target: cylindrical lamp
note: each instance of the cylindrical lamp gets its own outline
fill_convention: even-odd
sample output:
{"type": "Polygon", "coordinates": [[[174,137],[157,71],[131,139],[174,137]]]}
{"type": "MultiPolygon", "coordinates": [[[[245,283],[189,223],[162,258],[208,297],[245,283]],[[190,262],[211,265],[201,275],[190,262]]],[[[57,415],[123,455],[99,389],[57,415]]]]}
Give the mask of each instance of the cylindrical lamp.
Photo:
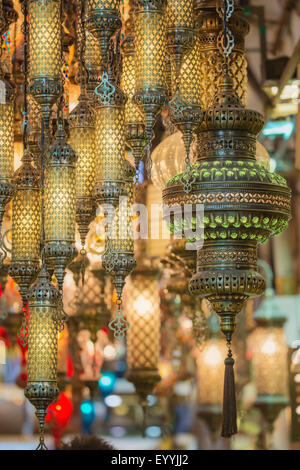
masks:
{"type": "Polygon", "coordinates": [[[136,265],[134,253],[133,221],[132,206],[134,202],[134,186],[133,179],[135,171],[132,165],[126,160],[124,160],[125,176],[124,180],[126,193],[124,198],[120,199],[120,203],[117,209],[113,223],[113,236],[108,242],[107,250],[103,256],[103,266],[105,270],[111,274],[116,290],[118,308],[114,319],[109,324],[110,329],[112,329],[116,338],[120,339],[124,337],[124,334],[128,327],[128,323],[122,320],[122,314],[120,307],[123,289],[128,275],[132,272],[136,265]]]}
{"type": "Polygon", "coordinates": [[[157,277],[157,270],[147,267],[136,270],[131,277],[126,286],[126,316],[130,326],[127,333],[127,379],[135,384],[136,391],[144,404],[147,397],[152,391],[155,384],[159,381],[158,366],[160,347],[160,327],[161,317],[160,306],[159,283],[157,277]]]}
{"type": "MultiPolygon", "coordinates": [[[[220,35],[223,29],[223,21],[216,8],[217,1],[212,1],[205,3],[200,0],[196,0],[195,5],[195,27],[197,31],[200,49],[199,55],[200,78],[199,82],[201,89],[201,106],[204,111],[212,105],[217,89],[218,81],[223,71],[223,51],[220,42],[220,35]]],[[[234,91],[239,97],[243,105],[246,105],[247,83],[247,62],[245,58],[245,37],[249,30],[249,25],[240,8],[235,6],[234,13],[228,21],[228,26],[232,32],[234,39],[234,47],[229,57],[228,68],[229,75],[233,80],[234,91]]],[[[184,83],[184,78],[182,77],[180,82],[184,83]]],[[[184,70],[184,63],[182,68],[184,70]]]]}
{"type": "Polygon", "coordinates": [[[194,0],[168,0],[166,13],[167,25],[167,49],[172,60],[175,74],[176,80],[180,78],[180,72],[183,59],[185,55],[193,45],[194,39],[194,12],[193,8],[194,0]]]}
{"type": "Polygon", "coordinates": [[[14,178],[14,183],[16,189],[12,204],[12,239],[11,262],[9,272],[11,276],[19,286],[24,308],[26,307],[27,297],[27,292],[31,284],[35,279],[40,268],[41,219],[41,198],[40,181],[38,171],[31,165],[31,155],[26,151],[22,160],[22,165],[16,172],[14,178]]]}
{"type": "Polygon", "coordinates": [[[58,397],[59,392],[57,384],[57,361],[58,339],[58,324],[57,320],[59,300],[59,293],[51,283],[45,266],[43,266],[36,282],[30,290],[28,296],[29,318],[28,352],[27,385],[25,391],[25,395],[36,408],[36,414],[39,420],[40,426],[40,443],[37,449],[45,449],[44,436],[44,424],[48,406],[58,397]]]}
{"type": "Polygon", "coordinates": [[[121,87],[127,97],[127,101],[125,105],[125,114],[126,140],[127,144],[132,150],[136,169],[138,169],[139,162],[143,156],[143,150],[146,144],[147,138],[146,136],[144,119],[141,111],[136,103],[134,103],[133,99],[135,92],[135,59],[134,38],[131,33],[124,41],[122,44],[123,59],[122,66],[121,87]]]}
{"type": "Polygon", "coordinates": [[[272,288],[267,293],[266,298],[254,314],[254,318],[257,325],[250,338],[251,349],[253,354],[253,366],[254,378],[257,390],[257,397],[255,402],[255,406],[260,408],[271,429],[280,411],[289,405],[288,394],[288,354],[283,326],[286,320],[286,315],[279,309],[277,299],[272,288]]]}
{"type": "Polygon", "coordinates": [[[125,191],[124,183],[125,169],[124,163],[125,149],[125,115],[124,108],[126,100],[125,96],[121,90],[117,87],[112,78],[105,73],[103,73],[101,84],[97,87],[96,92],[99,97],[96,110],[95,140],[96,144],[96,166],[97,170],[96,179],[96,186],[95,190],[97,202],[101,204],[109,203],[115,206],[119,203],[119,198],[125,191]]]}
{"type": "Polygon", "coordinates": [[[56,139],[49,149],[46,165],[45,178],[45,240],[44,253],[47,266],[50,271],[54,272],[57,278],[60,291],[62,291],[65,269],[68,264],[76,255],[75,240],[76,206],[76,167],[75,169],[76,156],[74,151],[67,143],[65,139],[65,133],[61,123],[59,123],[56,139]]]}
{"type": "Polygon", "coordinates": [[[95,207],[94,196],[96,168],[95,151],[95,113],[88,103],[88,98],[84,93],[79,98],[79,103],[70,114],[68,119],[70,131],[70,145],[77,155],[76,172],[76,220],[81,239],[82,248],[84,248],[87,234],[89,230],[89,226],[95,215],[95,207]]]}
{"type": "Polygon", "coordinates": [[[61,0],[29,0],[28,8],[29,16],[29,48],[30,70],[30,93],[41,106],[45,125],[45,130],[48,131],[50,115],[52,106],[61,94],[62,90],[61,73],[61,0]]]}
{"type": "Polygon", "coordinates": [[[14,161],[14,100],[15,96],[13,87],[8,81],[4,79],[3,73],[0,69],[0,78],[5,90],[5,100],[2,100],[0,107],[0,227],[1,227],[6,205],[12,198],[14,190],[13,183],[14,161]]]}
{"type": "Polygon", "coordinates": [[[147,139],[150,145],[152,137],[152,129],[157,115],[165,104],[167,96],[166,69],[166,28],[164,12],[166,4],[166,0],[137,0],[136,5],[134,24],[135,66],[136,89],[134,99],[144,114],[146,126],[147,139]]]}
{"type": "Polygon", "coordinates": [[[88,9],[86,23],[87,29],[97,38],[100,43],[102,66],[106,68],[108,63],[108,58],[107,56],[109,41],[112,36],[121,25],[120,14],[120,0],[88,0],[88,9]]]}

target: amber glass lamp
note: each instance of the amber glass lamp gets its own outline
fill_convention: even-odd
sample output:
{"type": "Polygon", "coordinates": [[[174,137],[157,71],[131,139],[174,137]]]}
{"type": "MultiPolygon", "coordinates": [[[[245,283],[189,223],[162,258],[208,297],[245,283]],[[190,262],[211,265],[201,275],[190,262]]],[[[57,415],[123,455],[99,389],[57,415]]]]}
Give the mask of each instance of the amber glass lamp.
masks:
{"type": "Polygon", "coordinates": [[[2,224],[2,220],[6,205],[12,198],[14,187],[13,189],[14,156],[14,90],[11,84],[6,80],[4,78],[2,70],[0,68],[0,79],[4,85],[5,95],[5,99],[0,104],[0,228],[2,224]]]}
{"type": "Polygon", "coordinates": [[[30,30],[29,35],[30,80],[30,93],[41,106],[45,125],[45,130],[48,131],[50,115],[52,106],[56,101],[62,92],[61,75],[61,0],[29,0],[28,6],[30,30]]]}
{"type": "Polygon", "coordinates": [[[95,157],[95,114],[93,110],[89,105],[87,96],[83,92],[79,98],[79,103],[70,114],[68,119],[70,131],[70,145],[77,155],[76,174],[76,220],[81,239],[82,249],[85,245],[85,241],[89,228],[90,223],[94,217],[95,213],[94,195],[96,166],[95,157]]]}
{"type": "Polygon", "coordinates": [[[52,146],[49,149],[45,174],[45,242],[44,251],[45,259],[48,269],[56,274],[60,291],[62,291],[65,268],[74,257],[76,253],[75,242],[76,202],[76,171],[75,167],[76,157],[74,150],[68,145],[65,139],[65,133],[61,123],[59,123],[56,139],[52,146]]]}
{"type": "Polygon", "coordinates": [[[164,10],[167,2],[164,0],[154,0],[147,1],[141,0],[137,0],[136,4],[134,26],[135,62],[135,67],[136,89],[134,99],[144,114],[145,118],[147,138],[150,144],[152,137],[152,129],[157,115],[166,103],[167,92],[166,73],[166,28],[164,10]]]}
{"type": "Polygon", "coordinates": [[[126,316],[130,326],[127,333],[127,365],[128,369],[127,376],[128,380],[134,383],[137,393],[142,401],[142,404],[146,402],[147,395],[151,393],[155,384],[159,381],[158,366],[160,347],[160,328],[161,318],[160,305],[159,284],[156,270],[148,267],[138,268],[133,274],[126,288],[126,316]]]}
{"type": "Polygon", "coordinates": [[[44,430],[45,418],[48,406],[58,397],[57,374],[58,331],[58,325],[57,321],[59,300],[59,293],[51,283],[45,266],[43,266],[35,284],[31,288],[28,295],[29,315],[28,360],[27,375],[28,373],[27,384],[25,391],[25,395],[35,407],[40,426],[40,443],[37,449],[41,450],[46,449],[44,441],[44,430]]]}

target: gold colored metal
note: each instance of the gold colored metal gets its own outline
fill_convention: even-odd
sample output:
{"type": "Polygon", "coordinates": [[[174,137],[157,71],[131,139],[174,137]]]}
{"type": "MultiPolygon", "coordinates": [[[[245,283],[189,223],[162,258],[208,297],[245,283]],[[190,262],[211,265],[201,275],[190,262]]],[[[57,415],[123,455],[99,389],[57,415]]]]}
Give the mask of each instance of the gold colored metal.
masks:
{"type": "Polygon", "coordinates": [[[5,101],[0,104],[0,228],[2,224],[2,220],[6,205],[12,198],[14,190],[13,184],[14,162],[14,90],[12,86],[8,81],[4,79],[3,73],[0,69],[0,79],[4,85],[5,101]]]}
{"type": "Polygon", "coordinates": [[[144,114],[146,126],[147,139],[150,145],[152,137],[152,129],[157,115],[165,104],[167,95],[166,70],[166,26],[165,22],[164,11],[166,4],[166,0],[153,0],[149,1],[137,0],[136,4],[134,28],[136,89],[134,99],[144,114]]]}
{"type": "Polygon", "coordinates": [[[68,119],[70,131],[70,145],[77,155],[76,172],[76,219],[81,239],[82,247],[84,247],[87,234],[89,230],[89,225],[95,215],[95,209],[94,196],[96,172],[95,130],[95,114],[93,110],[89,105],[87,96],[84,93],[79,98],[79,103],[70,114],[68,119]]]}
{"type": "Polygon", "coordinates": [[[144,119],[142,113],[137,104],[133,100],[135,92],[135,63],[134,40],[133,36],[131,33],[124,41],[122,44],[123,59],[122,66],[121,87],[127,97],[127,101],[125,105],[125,115],[126,137],[126,141],[128,145],[132,150],[136,169],[138,169],[139,162],[143,155],[143,151],[146,145],[147,141],[144,119]]]}
{"type": "Polygon", "coordinates": [[[27,151],[23,157],[21,166],[16,172],[14,177],[15,191],[12,203],[12,239],[11,262],[9,272],[10,275],[19,286],[21,295],[23,302],[23,307],[26,307],[26,298],[29,287],[35,279],[40,269],[41,218],[41,198],[40,181],[38,172],[31,164],[32,158],[27,151]]]}
{"type": "Polygon", "coordinates": [[[48,269],[54,271],[58,281],[60,292],[62,289],[65,269],[68,264],[76,255],[75,240],[76,206],[76,167],[75,169],[76,156],[73,150],[67,143],[65,139],[65,134],[61,124],[59,124],[56,140],[49,149],[47,158],[45,176],[45,244],[44,251],[45,259],[48,269]]]}
{"type": "Polygon", "coordinates": [[[167,28],[167,49],[173,61],[173,65],[175,72],[176,82],[180,76],[180,72],[183,59],[192,46],[194,41],[194,21],[193,0],[185,0],[184,2],[181,0],[168,0],[166,12],[167,28]]]}
{"type": "Polygon", "coordinates": [[[58,327],[57,319],[60,296],[58,292],[50,282],[46,268],[43,266],[36,282],[31,288],[28,295],[29,318],[28,354],[27,358],[28,362],[27,372],[28,376],[25,391],[25,395],[36,409],[36,414],[39,420],[40,426],[40,443],[37,449],[41,450],[46,449],[44,441],[44,424],[48,406],[58,397],[57,374],[58,327]]]}
{"type": "Polygon", "coordinates": [[[120,0],[88,0],[88,9],[86,21],[87,28],[98,40],[100,44],[102,67],[106,68],[108,64],[108,55],[107,57],[109,41],[112,36],[121,25],[120,14],[119,7],[120,9],[120,0]]]}
{"type": "Polygon", "coordinates": [[[137,393],[142,401],[146,401],[147,395],[151,394],[154,386],[159,380],[158,368],[158,364],[160,348],[160,329],[161,317],[160,306],[159,283],[157,277],[157,271],[150,268],[138,269],[132,275],[126,286],[126,300],[125,305],[126,317],[130,324],[127,334],[127,365],[128,371],[126,376],[130,381],[134,383],[137,393]]]}
{"type": "Polygon", "coordinates": [[[96,199],[99,204],[109,203],[116,206],[119,202],[119,198],[125,191],[124,186],[125,168],[124,164],[125,148],[125,112],[124,110],[126,99],[122,91],[117,87],[112,79],[104,72],[102,78],[101,84],[97,87],[96,92],[99,97],[96,112],[95,138],[96,144],[96,165],[97,169],[96,180],[96,199]]]}
{"type": "Polygon", "coordinates": [[[49,130],[49,123],[51,108],[62,92],[61,75],[61,20],[60,16],[61,0],[29,0],[28,8],[29,12],[29,22],[30,26],[29,37],[30,78],[30,86],[29,90],[31,94],[40,105],[42,110],[45,121],[45,129],[49,130]]]}
{"type": "MultiPolygon", "coordinates": [[[[223,29],[223,21],[216,10],[216,0],[205,5],[201,2],[196,6],[195,15],[196,13],[195,26],[198,32],[199,47],[200,47],[199,55],[200,77],[199,83],[201,87],[201,106],[204,111],[213,104],[214,97],[216,93],[219,79],[222,76],[224,59],[223,51],[218,42],[223,29]]],[[[249,31],[249,25],[242,12],[241,8],[236,7],[232,16],[228,21],[228,25],[234,37],[234,47],[228,59],[228,72],[233,81],[234,90],[240,99],[244,107],[246,103],[247,85],[247,64],[244,53],[245,49],[245,36],[249,31]]],[[[181,77],[181,83],[185,82],[184,77],[181,77]]]]}

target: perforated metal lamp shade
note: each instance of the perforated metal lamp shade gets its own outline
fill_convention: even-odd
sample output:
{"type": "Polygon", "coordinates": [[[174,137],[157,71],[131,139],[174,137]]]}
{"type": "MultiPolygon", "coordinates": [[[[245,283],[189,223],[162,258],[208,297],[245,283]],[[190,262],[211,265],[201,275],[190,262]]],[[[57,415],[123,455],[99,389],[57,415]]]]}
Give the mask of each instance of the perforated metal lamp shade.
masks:
{"type": "Polygon", "coordinates": [[[71,147],[67,144],[63,129],[59,126],[56,140],[49,150],[45,175],[45,242],[44,253],[47,266],[50,271],[54,271],[59,283],[60,291],[62,288],[65,270],[66,267],[76,254],[75,241],[76,205],[76,171],[75,167],[76,157],[75,153],[71,147]]]}
{"type": "Polygon", "coordinates": [[[25,153],[21,167],[16,172],[14,177],[15,189],[12,205],[12,240],[11,261],[9,273],[19,286],[23,302],[24,308],[26,305],[26,298],[27,292],[31,284],[35,279],[40,268],[41,227],[41,196],[40,181],[38,171],[32,166],[31,157],[28,153],[25,153]]]}
{"type": "Polygon", "coordinates": [[[135,167],[138,168],[139,162],[143,156],[143,150],[146,144],[147,139],[143,114],[133,99],[135,94],[136,87],[135,72],[135,62],[134,39],[133,34],[131,34],[122,42],[122,49],[123,57],[122,66],[121,87],[127,98],[125,107],[126,144],[132,149],[135,162],[135,167]]]}
{"type": "Polygon", "coordinates": [[[135,63],[136,90],[134,99],[144,114],[146,123],[147,139],[151,140],[153,126],[157,115],[166,102],[167,93],[166,72],[166,26],[165,22],[164,11],[166,4],[166,0],[159,0],[149,1],[137,0],[136,5],[134,27],[135,63]]]}
{"type": "Polygon", "coordinates": [[[76,170],[76,220],[81,238],[83,248],[85,244],[85,239],[89,229],[89,225],[95,215],[95,207],[94,196],[96,169],[95,132],[95,114],[93,110],[89,105],[87,96],[83,94],[79,97],[79,103],[76,107],[70,114],[68,119],[70,131],[70,145],[77,155],[76,170]]]}
{"type": "Polygon", "coordinates": [[[61,0],[29,0],[28,7],[30,28],[29,33],[30,87],[30,92],[37,102],[41,105],[45,121],[46,131],[49,127],[50,110],[52,106],[58,98],[62,90],[61,77],[61,23],[60,12],[61,0]]]}
{"type": "Polygon", "coordinates": [[[57,320],[59,299],[60,297],[58,292],[50,282],[48,274],[44,265],[41,271],[36,282],[29,291],[28,299],[29,309],[29,323],[28,352],[27,385],[25,391],[25,395],[36,408],[36,414],[39,420],[40,426],[40,444],[38,448],[45,449],[44,438],[44,422],[48,407],[57,397],[59,392],[57,384],[57,361],[58,339],[58,325],[57,320]]]}
{"type": "Polygon", "coordinates": [[[126,316],[130,326],[127,332],[127,365],[128,371],[126,375],[128,379],[134,383],[137,393],[143,400],[151,393],[154,386],[159,380],[159,375],[157,370],[160,350],[160,327],[161,317],[160,306],[159,283],[157,277],[157,271],[146,268],[142,270],[138,268],[134,273],[126,286],[126,297],[125,306],[126,316]]]}
{"type": "Polygon", "coordinates": [[[120,0],[88,0],[88,7],[86,23],[88,29],[98,40],[100,45],[102,65],[106,66],[108,62],[107,60],[107,56],[109,40],[117,29],[121,26],[120,13],[119,9],[120,7],[120,0]]]}

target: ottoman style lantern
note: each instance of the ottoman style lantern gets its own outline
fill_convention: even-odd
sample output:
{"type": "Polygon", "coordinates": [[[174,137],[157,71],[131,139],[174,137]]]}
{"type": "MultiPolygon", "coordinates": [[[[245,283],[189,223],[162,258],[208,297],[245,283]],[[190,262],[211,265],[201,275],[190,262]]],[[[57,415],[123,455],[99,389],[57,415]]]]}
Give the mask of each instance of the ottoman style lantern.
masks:
{"type": "Polygon", "coordinates": [[[236,317],[249,297],[260,295],[264,292],[265,286],[264,280],[257,270],[257,246],[283,230],[287,225],[290,218],[290,191],[285,180],[280,176],[269,172],[260,164],[256,162],[256,138],[263,126],[263,119],[259,113],[245,109],[234,91],[233,80],[228,76],[226,64],[224,76],[219,82],[219,90],[215,97],[213,105],[206,110],[198,137],[200,151],[196,158],[197,163],[190,168],[194,178],[187,193],[183,181],[189,177],[188,172],[177,176],[170,180],[163,194],[164,202],[170,206],[177,204],[183,209],[184,204],[192,204],[195,212],[196,204],[204,204],[204,217],[195,217],[192,223],[198,229],[204,228],[202,249],[198,251],[197,270],[190,283],[191,294],[208,299],[216,313],[220,316],[221,330],[226,336],[228,351],[225,374],[223,421],[222,435],[228,437],[237,432],[232,354],[230,346],[231,338],[236,326],[236,317]]]}

